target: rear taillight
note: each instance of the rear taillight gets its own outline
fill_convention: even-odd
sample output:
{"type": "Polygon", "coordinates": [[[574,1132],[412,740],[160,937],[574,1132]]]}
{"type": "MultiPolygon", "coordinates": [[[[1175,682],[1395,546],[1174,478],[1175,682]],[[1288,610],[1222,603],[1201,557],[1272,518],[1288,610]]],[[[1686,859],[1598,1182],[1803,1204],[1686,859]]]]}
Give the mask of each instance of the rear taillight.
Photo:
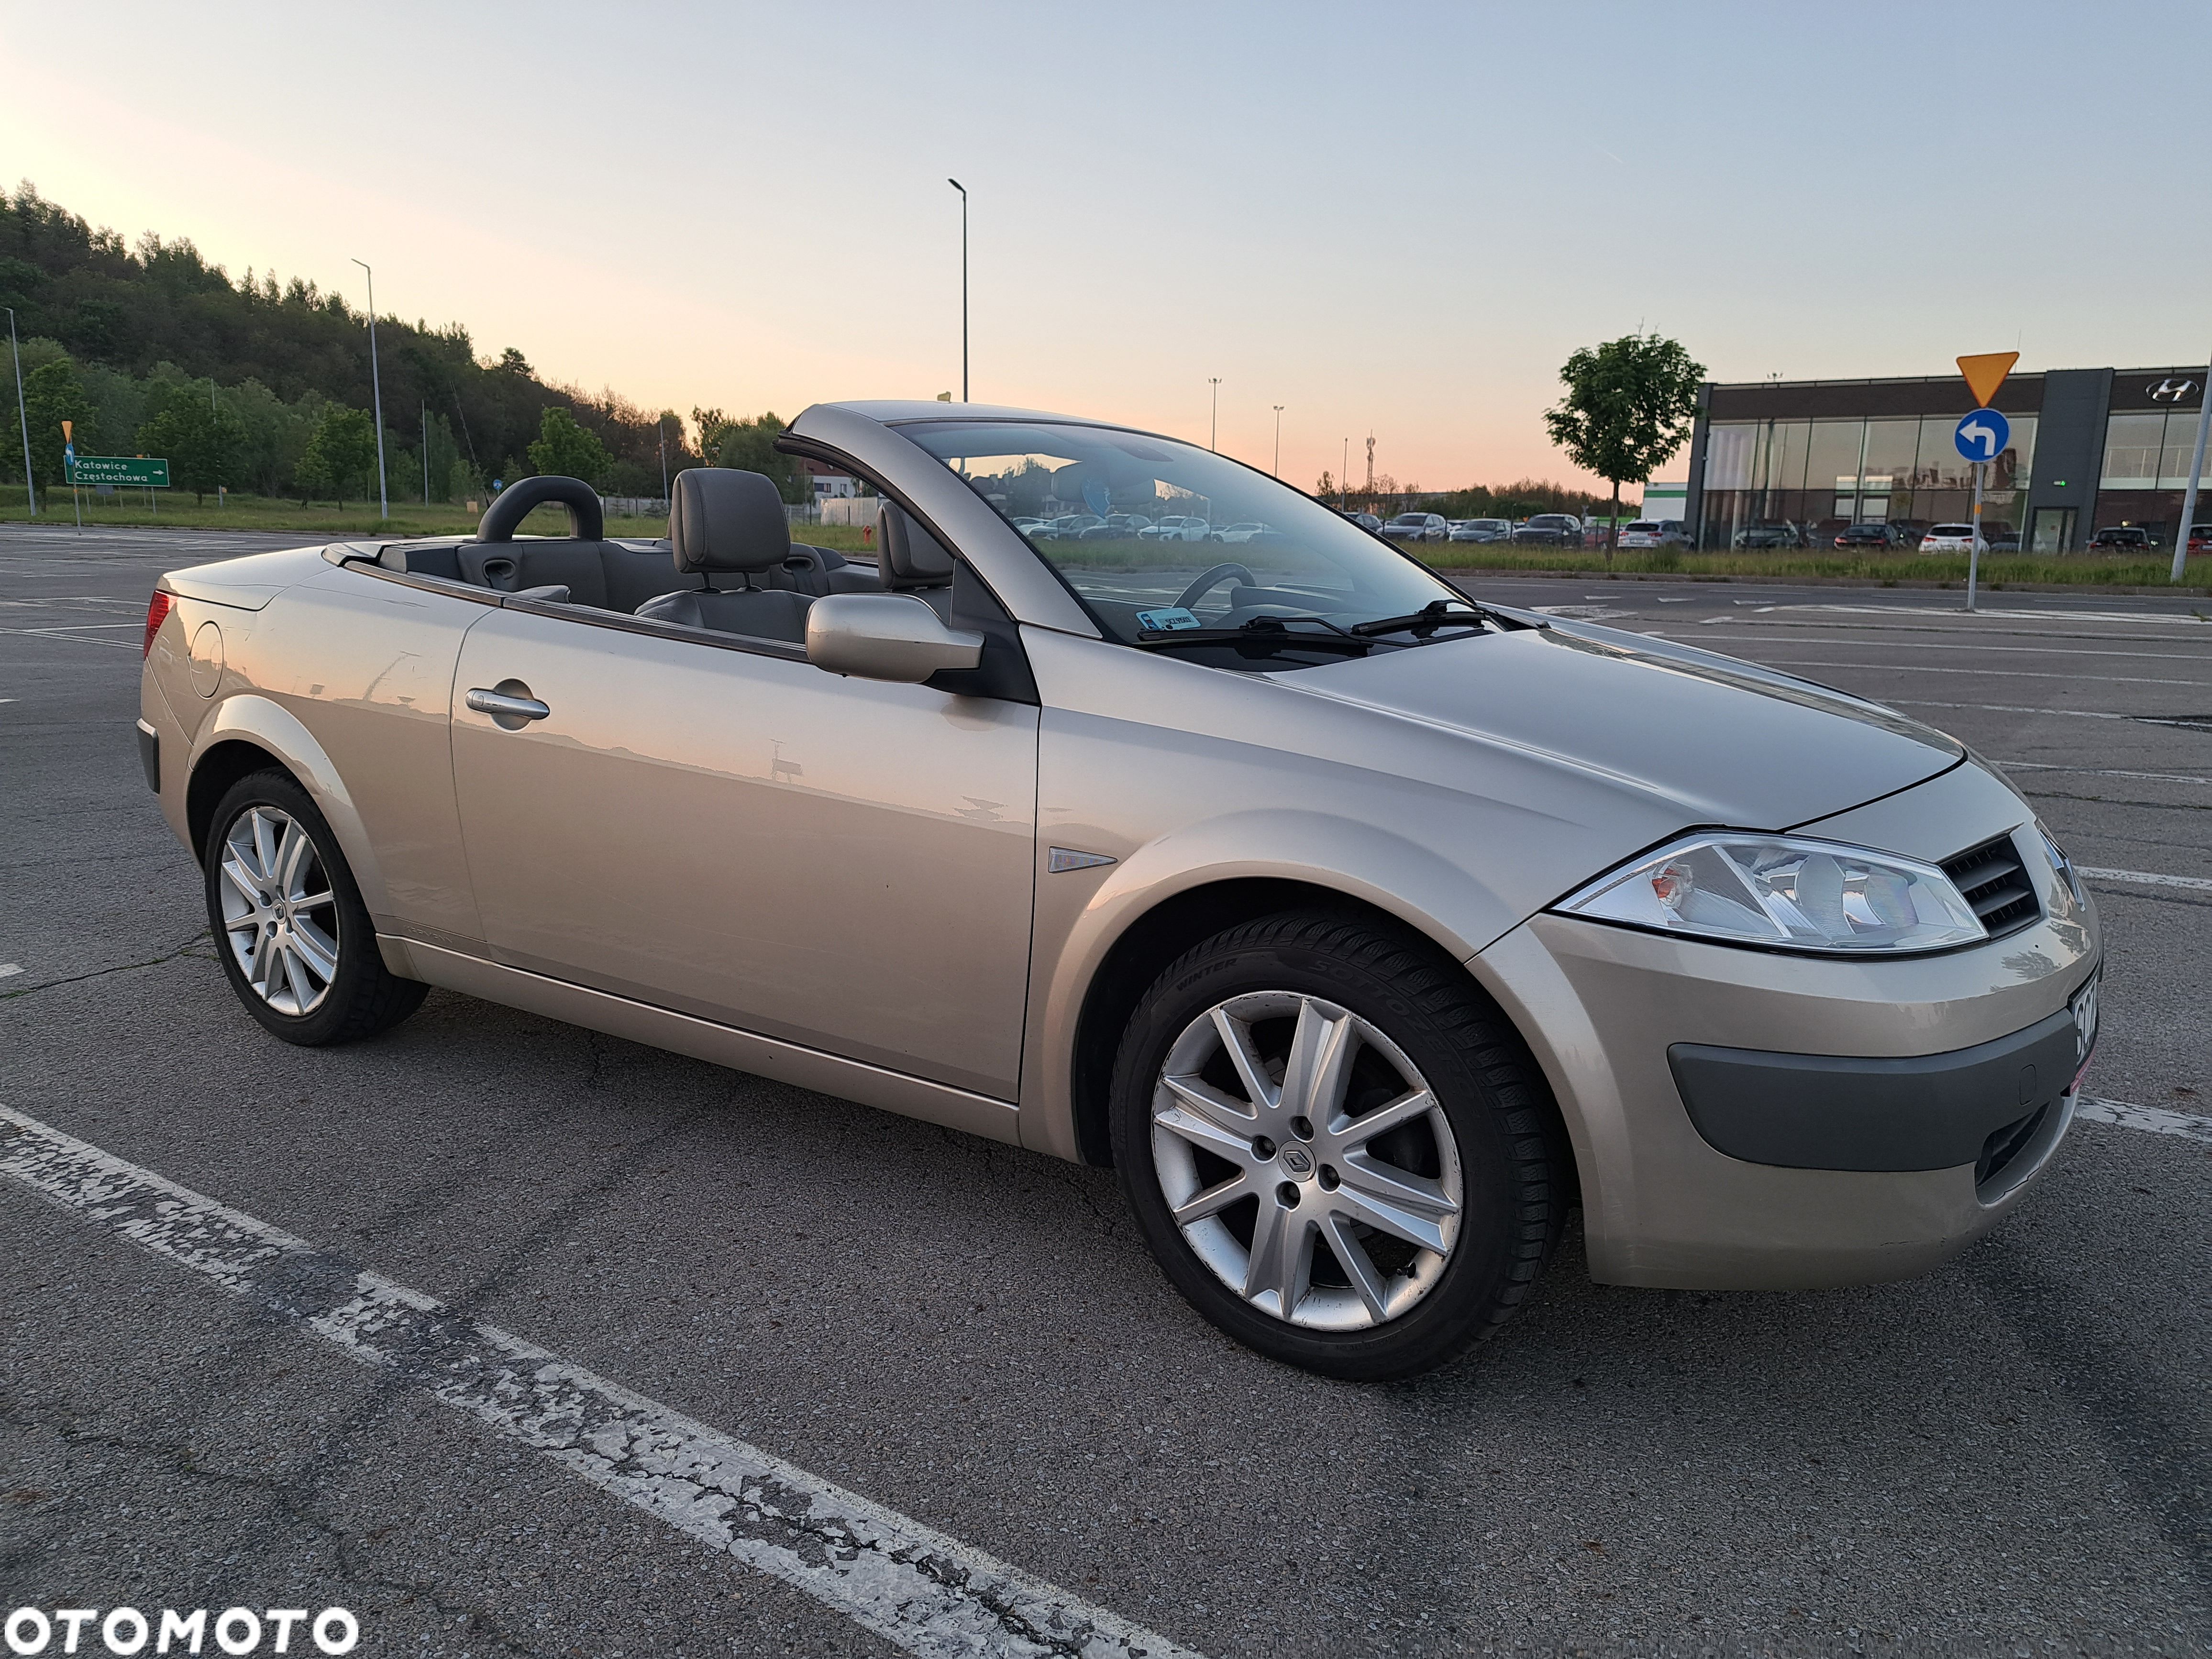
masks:
{"type": "Polygon", "coordinates": [[[159,629],[172,609],[173,597],[166,592],[157,590],[152,594],[148,609],[141,658],[149,654],[159,629]]]}

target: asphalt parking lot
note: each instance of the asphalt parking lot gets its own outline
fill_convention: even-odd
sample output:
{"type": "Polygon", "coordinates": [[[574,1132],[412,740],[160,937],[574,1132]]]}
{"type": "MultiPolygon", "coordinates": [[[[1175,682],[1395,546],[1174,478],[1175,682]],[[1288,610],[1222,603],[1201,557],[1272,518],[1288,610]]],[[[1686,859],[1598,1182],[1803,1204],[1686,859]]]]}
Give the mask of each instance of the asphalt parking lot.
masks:
{"type": "MultiPolygon", "coordinates": [[[[1103,1172],[1077,1168],[444,993],[384,1039],[330,1052],[282,1046],[237,1008],[204,936],[198,875],[159,818],[132,745],[143,604],[161,569],[288,542],[244,535],[36,532],[3,526],[0,544],[0,1104],[453,1309],[1196,1653],[2204,1653],[2212,1643],[2212,1310],[2203,1218],[2212,1191],[2212,1023],[2203,1009],[2212,896],[2212,601],[1992,592],[1970,618],[1954,592],[1658,582],[1482,580],[1473,592],[1731,652],[1877,698],[1954,732],[2009,771],[2094,883],[2111,951],[2090,1113],[2022,1212],[1945,1270],[1911,1284],[1812,1294],[1704,1295],[1594,1286],[1571,1234],[1528,1313],[1464,1364],[1413,1383],[1358,1389],[1280,1369],[1225,1342],[1167,1289],[1103,1172]]],[[[0,1607],[349,1607],[375,1655],[959,1652],[958,1637],[890,1616],[868,1624],[438,1396],[402,1367],[363,1365],[293,1321],[10,1181],[0,1188],[0,1607]]]]}

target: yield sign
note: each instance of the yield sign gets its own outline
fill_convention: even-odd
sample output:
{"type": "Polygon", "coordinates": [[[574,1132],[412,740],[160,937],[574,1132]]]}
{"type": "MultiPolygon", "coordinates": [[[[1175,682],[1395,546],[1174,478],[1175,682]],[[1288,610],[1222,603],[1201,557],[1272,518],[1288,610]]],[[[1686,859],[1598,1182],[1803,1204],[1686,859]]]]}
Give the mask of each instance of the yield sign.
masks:
{"type": "Polygon", "coordinates": [[[1978,407],[1987,407],[2011,369],[2019,360],[2020,352],[1960,356],[1956,362],[1978,407]]]}

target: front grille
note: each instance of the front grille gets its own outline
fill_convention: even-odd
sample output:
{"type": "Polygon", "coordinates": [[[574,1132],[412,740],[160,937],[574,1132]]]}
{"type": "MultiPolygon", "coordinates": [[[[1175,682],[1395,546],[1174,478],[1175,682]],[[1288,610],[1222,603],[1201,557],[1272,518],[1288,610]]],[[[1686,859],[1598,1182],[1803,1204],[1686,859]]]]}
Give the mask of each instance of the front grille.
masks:
{"type": "Polygon", "coordinates": [[[2039,918],[2040,910],[2033,884],[2010,835],[2006,835],[1942,862],[1941,867],[1959,889],[1993,939],[2016,930],[2039,918]]]}

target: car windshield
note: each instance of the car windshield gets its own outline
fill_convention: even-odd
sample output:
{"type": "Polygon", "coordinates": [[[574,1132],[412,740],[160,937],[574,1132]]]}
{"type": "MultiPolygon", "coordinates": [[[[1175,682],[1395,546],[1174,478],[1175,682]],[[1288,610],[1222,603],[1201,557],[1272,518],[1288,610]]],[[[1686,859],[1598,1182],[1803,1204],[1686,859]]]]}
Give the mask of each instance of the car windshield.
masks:
{"type": "Polygon", "coordinates": [[[1040,538],[1030,543],[1112,635],[1131,644],[1164,631],[1311,620],[1324,633],[1463,600],[1441,580],[1334,512],[1262,473],[1195,446],[1129,431],[1052,422],[944,420],[902,423],[902,434],[945,463],[1018,530],[1023,515],[1052,516],[1085,507],[1095,526],[1109,513],[1171,514],[1196,526],[1214,526],[1206,539],[1145,538],[1113,523],[1080,539],[1040,538]]]}

